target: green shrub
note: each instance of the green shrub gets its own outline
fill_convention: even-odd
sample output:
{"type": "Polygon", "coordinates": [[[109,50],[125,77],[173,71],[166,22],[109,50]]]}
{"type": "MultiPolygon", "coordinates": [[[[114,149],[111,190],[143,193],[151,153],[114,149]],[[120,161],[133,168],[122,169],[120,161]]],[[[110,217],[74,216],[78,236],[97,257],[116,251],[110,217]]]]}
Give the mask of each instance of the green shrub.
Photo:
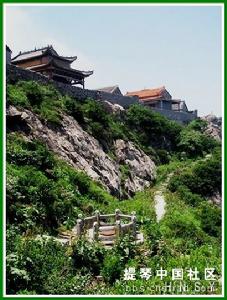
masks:
{"type": "Polygon", "coordinates": [[[22,81],[18,83],[18,86],[22,88],[25,92],[30,104],[33,106],[35,106],[39,107],[42,102],[44,97],[43,90],[41,86],[38,82],[34,81],[22,81]]]}
{"type": "Polygon", "coordinates": [[[100,184],[93,182],[89,176],[82,172],[76,170],[63,161],[57,160],[51,152],[42,144],[36,141],[32,142],[24,140],[23,136],[13,133],[11,133],[7,141],[7,214],[10,222],[14,223],[17,222],[21,232],[28,232],[28,230],[34,233],[40,230],[45,230],[52,231],[63,224],[68,228],[72,228],[79,213],[83,212],[87,213],[95,210],[97,204],[106,205],[114,199],[104,190],[100,184]],[[91,209],[87,209],[90,205],[91,209]]]}
{"type": "Polygon", "coordinates": [[[162,149],[157,149],[156,152],[158,157],[161,164],[168,164],[170,160],[170,156],[168,152],[166,150],[162,149]]]}
{"type": "Polygon", "coordinates": [[[122,272],[124,267],[122,262],[122,258],[118,255],[113,255],[115,254],[111,255],[112,256],[107,255],[104,260],[103,265],[101,272],[101,274],[106,282],[113,284],[116,280],[120,278],[122,272]]]}
{"type": "Polygon", "coordinates": [[[179,141],[177,145],[179,151],[186,153],[188,157],[192,157],[203,156],[205,152],[206,153],[210,153],[218,144],[218,143],[214,138],[210,137],[207,135],[198,131],[198,130],[188,128],[184,128],[186,129],[182,130],[179,136],[179,141]]]}
{"type": "Polygon", "coordinates": [[[85,294],[86,288],[87,285],[88,287],[91,283],[91,275],[89,274],[83,275],[79,273],[75,275],[69,272],[67,271],[69,270],[64,270],[64,272],[58,272],[60,273],[55,272],[49,276],[47,280],[44,285],[45,291],[46,289],[46,294],[55,295],[81,295],[85,294]]]}
{"type": "Polygon", "coordinates": [[[217,191],[221,193],[221,183],[222,173],[220,153],[217,149],[210,157],[196,162],[194,165],[183,170],[180,170],[172,176],[169,182],[168,187],[173,193],[178,190],[180,186],[186,186],[193,194],[197,194],[203,197],[211,196],[217,191]]]}
{"type": "Polygon", "coordinates": [[[222,172],[221,159],[216,159],[215,157],[211,157],[211,158],[204,161],[198,162],[195,166],[193,170],[194,179],[190,182],[188,182],[188,185],[192,192],[198,193],[198,194],[206,196],[212,195],[214,192],[219,191],[221,194],[221,181],[222,175],[221,177],[222,172]]]}
{"type": "Polygon", "coordinates": [[[207,122],[207,121],[197,118],[197,119],[191,121],[187,126],[187,128],[191,130],[195,130],[200,132],[203,133],[206,128],[208,123],[207,122]]]}
{"type": "Polygon", "coordinates": [[[103,126],[103,128],[109,127],[109,123],[110,119],[109,120],[109,115],[106,111],[102,103],[100,102],[95,101],[91,99],[87,99],[87,100],[83,105],[83,109],[84,115],[92,121],[92,122],[99,123],[103,126]]]}
{"type": "Polygon", "coordinates": [[[154,112],[150,109],[140,105],[131,105],[127,111],[126,110],[126,115],[125,119],[126,125],[138,135],[139,142],[143,145],[150,146],[154,146],[160,149],[165,147],[167,148],[174,149],[176,146],[176,141],[180,131],[181,131],[181,126],[176,123],[177,122],[170,121],[166,118],[158,113],[154,112]]]}
{"type": "Polygon", "coordinates": [[[96,244],[88,242],[89,241],[82,239],[78,239],[73,245],[73,251],[72,256],[74,267],[75,268],[80,270],[82,269],[84,273],[90,272],[95,275],[99,275],[104,259],[106,250],[100,244],[96,244]]]}
{"type": "Polygon", "coordinates": [[[195,218],[192,213],[186,212],[173,211],[171,214],[167,216],[163,222],[163,224],[161,227],[161,232],[167,226],[168,228],[165,234],[169,235],[169,237],[174,238],[193,239],[195,242],[202,243],[203,235],[203,234],[200,227],[200,221],[195,218]]]}
{"type": "Polygon", "coordinates": [[[9,104],[15,105],[20,107],[24,107],[28,108],[29,106],[29,101],[25,92],[22,88],[16,87],[18,86],[12,85],[11,84],[7,86],[7,100],[9,104]]]}
{"type": "Polygon", "coordinates": [[[35,81],[20,81],[15,85],[9,85],[7,95],[10,104],[18,105],[18,106],[31,109],[41,117],[43,121],[46,121],[54,124],[55,125],[59,125],[61,122],[61,111],[63,110],[64,102],[60,94],[53,86],[41,84],[35,81]]]}
{"type": "Polygon", "coordinates": [[[129,259],[134,258],[137,252],[137,246],[133,243],[134,241],[133,237],[130,235],[126,235],[117,240],[117,241],[113,248],[113,253],[115,253],[120,256],[121,259],[124,264],[127,262],[128,262],[129,259]]]}
{"type": "Polygon", "coordinates": [[[193,194],[190,190],[190,189],[185,186],[181,185],[178,188],[179,196],[180,194],[181,199],[183,199],[185,203],[186,203],[193,206],[198,206],[200,203],[201,202],[205,200],[200,196],[197,194],[193,194]]]}
{"type": "Polygon", "coordinates": [[[205,202],[203,202],[199,207],[199,216],[201,220],[201,226],[204,231],[211,236],[217,237],[221,239],[222,223],[222,217],[221,208],[209,203],[205,202]]]}
{"type": "Polygon", "coordinates": [[[85,123],[84,116],[83,107],[82,109],[82,104],[77,101],[76,100],[71,98],[67,96],[66,95],[63,99],[66,110],[66,112],[72,116],[82,125],[85,123]]]}
{"type": "Polygon", "coordinates": [[[50,101],[49,99],[44,101],[43,101],[40,106],[40,108],[38,111],[43,121],[47,121],[54,125],[60,125],[61,123],[61,111],[55,107],[53,110],[53,108],[55,105],[55,103],[50,101]]]}
{"type": "Polygon", "coordinates": [[[70,270],[71,266],[71,261],[66,255],[66,250],[61,244],[57,243],[50,239],[43,239],[39,240],[33,239],[23,239],[21,238],[15,245],[14,253],[9,254],[7,257],[7,294],[14,294],[20,290],[36,291],[37,294],[45,294],[46,292],[45,287],[44,287],[47,280],[50,276],[56,272],[58,273],[67,268],[70,270]]]}
{"type": "Polygon", "coordinates": [[[52,168],[54,164],[53,154],[49,152],[45,145],[37,141],[25,141],[23,137],[15,133],[7,134],[7,147],[6,151],[7,161],[10,163],[20,165],[32,165],[43,171],[52,168]]]}

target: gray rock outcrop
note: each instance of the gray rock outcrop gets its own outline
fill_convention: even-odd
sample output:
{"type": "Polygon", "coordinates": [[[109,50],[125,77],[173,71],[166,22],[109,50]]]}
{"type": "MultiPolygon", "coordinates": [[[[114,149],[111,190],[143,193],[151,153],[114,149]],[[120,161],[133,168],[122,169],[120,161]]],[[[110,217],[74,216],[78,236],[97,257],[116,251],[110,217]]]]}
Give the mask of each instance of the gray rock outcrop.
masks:
{"type": "Polygon", "coordinates": [[[128,141],[120,140],[116,140],[115,145],[115,153],[119,164],[126,165],[128,168],[128,176],[123,184],[124,190],[125,195],[129,197],[133,195],[137,191],[139,191],[147,187],[155,180],[156,174],[156,168],[154,162],[142,151],[136,148],[132,142],[128,141]]]}
{"type": "Polygon", "coordinates": [[[136,148],[133,143],[120,140],[116,140],[115,147],[116,160],[108,156],[103,150],[99,142],[92,136],[82,129],[82,128],[74,118],[68,115],[62,115],[61,127],[50,126],[41,121],[37,115],[29,110],[23,109],[19,109],[11,105],[7,109],[7,129],[11,131],[17,130],[24,132],[27,139],[38,139],[47,145],[50,150],[51,150],[74,167],[85,172],[93,179],[102,183],[105,188],[113,195],[122,198],[122,196],[126,197],[130,197],[136,192],[150,185],[155,178],[156,174],[155,169],[155,165],[151,159],[142,151],[136,148]],[[123,183],[119,166],[122,164],[127,165],[129,172],[128,178],[123,183]]]}
{"type": "Polygon", "coordinates": [[[207,122],[207,128],[205,130],[206,133],[214,138],[219,141],[221,141],[222,137],[222,118],[216,116],[212,114],[205,116],[201,118],[207,122]]]}
{"type": "Polygon", "coordinates": [[[208,199],[209,202],[214,204],[220,207],[221,207],[222,203],[222,194],[221,196],[220,192],[217,192],[215,193],[210,197],[208,199]]]}
{"type": "Polygon", "coordinates": [[[104,101],[103,104],[107,112],[114,114],[116,114],[121,115],[125,110],[121,105],[117,104],[110,103],[109,101],[104,101]]]}

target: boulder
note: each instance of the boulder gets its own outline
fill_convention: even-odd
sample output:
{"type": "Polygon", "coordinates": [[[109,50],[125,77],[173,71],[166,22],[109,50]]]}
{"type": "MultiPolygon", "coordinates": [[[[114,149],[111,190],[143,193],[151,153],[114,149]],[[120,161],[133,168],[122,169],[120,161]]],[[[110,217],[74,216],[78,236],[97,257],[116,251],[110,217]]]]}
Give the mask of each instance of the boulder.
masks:
{"type": "Polygon", "coordinates": [[[122,140],[116,140],[115,145],[116,160],[110,157],[104,152],[102,147],[96,139],[85,131],[82,128],[74,118],[68,115],[63,114],[61,125],[57,127],[46,124],[40,120],[38,116],[30,110],[18,109],[12,105],[7,110],[7,116],[15,126],[13,127],[7,123],[7,128],[12,131],[19,130],[25,135],[26,139],[40,139],[51,150],[61,158],[68,162],[72,166],[87,173],[92,179],[99,182],[113,195],[120,198],[125,197],[131,197],[137,191],[139,191],[150,185],[155,178],[155,164],[144,152],[136,148],[132,142],[126,142],[122,140]],[[120,167],[121,163],[127,165],[129,169],[129,176],[123,183],[121,176],[120,167]],[[23,126],[16,127],[18,120],[23,121],[23,126]],[[24,131],[25,126],[29,130],[24,131]]]}
{"type": "Polygon", "coordinates": [[[222,137],[222,118],[216,116],[212,114],[205,116],[200,119],[207,121],[207,126],[205,130],[206,133],[214,138],[219,141],[221,141],[222,137]]]}
{"type": "Polygon", "coordinates": [[[135,146],[132,142],[128,141],[120,140],[121,139],[115,141],[115,153],[117,158],[117,162],[121,165],[127,166],[128,172],[128,176],[122,184],[124,191],[124,196],[131,197],[137,191],[139,191],[151,185],[151,183],[155,180],[156,176],[156,167],[154,163],[149,156],[148,156],[141,150],[135,147],[135,146]]]}

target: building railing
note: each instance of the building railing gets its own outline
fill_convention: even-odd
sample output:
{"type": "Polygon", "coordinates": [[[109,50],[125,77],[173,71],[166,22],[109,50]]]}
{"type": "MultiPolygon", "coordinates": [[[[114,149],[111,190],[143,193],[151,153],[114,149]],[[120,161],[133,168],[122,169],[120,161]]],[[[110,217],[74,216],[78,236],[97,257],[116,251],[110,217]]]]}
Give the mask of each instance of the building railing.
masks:
{"type": "Polygon", "coordinates": [[[136,215],[134,211],[129,215],[121,213],[119,209],[116,209],[114,214],[102,214],[98,211],[95,212],[95,215],[89,217],[83,218],[82,215],[79,215],[79,219],[77,219],[76,230],[78,238],[79,237],[86,233],[88,229],[93,229],[93,240],[99,240],[99,234],[105,231],[112,230],[117,238],[125,234],[130,233],[136,240],[136,215]],[[108,222],[109,219],[112,222],[108,222]],[[129,223],[124,223],[127,221],[129,223]]]}

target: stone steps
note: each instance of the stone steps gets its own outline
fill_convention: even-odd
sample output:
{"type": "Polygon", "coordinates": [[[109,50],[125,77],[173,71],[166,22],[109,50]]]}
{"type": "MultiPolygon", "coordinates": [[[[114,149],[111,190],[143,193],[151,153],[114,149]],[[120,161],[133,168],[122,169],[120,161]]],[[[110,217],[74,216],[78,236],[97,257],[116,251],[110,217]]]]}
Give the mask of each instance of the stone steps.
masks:
{"type": "Polygon", "coordinates": [[[111,236],[116,234],[115,230],[111,230],[107,231],[103,231],[99,232],[99,235],[106,236],[111,236]]]}
{"type": "Polygon", "coordinates": [[[104,240],[106,241],[102,241],[102,244],[105,246],[113,246],[115,242],[114,240],[110,241],[112,240],[104,240]]]}
{"type": "Polygon", "coordinates": [[[99,240],[102,241],[111,241],[116,240],[116,235],[107,236],[99,235],[99,240]]]}

